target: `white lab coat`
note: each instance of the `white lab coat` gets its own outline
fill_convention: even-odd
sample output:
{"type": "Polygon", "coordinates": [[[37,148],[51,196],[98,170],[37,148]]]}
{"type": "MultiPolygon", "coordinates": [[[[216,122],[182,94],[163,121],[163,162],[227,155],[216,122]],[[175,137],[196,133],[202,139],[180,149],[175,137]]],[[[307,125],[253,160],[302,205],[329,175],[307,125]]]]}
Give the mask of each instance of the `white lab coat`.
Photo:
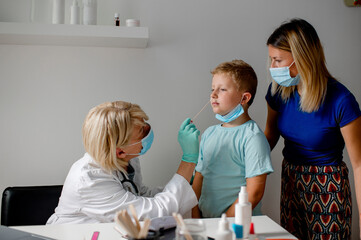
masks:
{"type": "Polygon", "coordinates": [[[48,219],[47,224],[82,223],[89,223],[110,222],[114,221],[115,213],[120,210],[125,209],[131,204],[135,207],[138,215],[141,220],[145,217],[156,217],[169,216],[174,212],[178,212],[183,215],[189,212],[198,202],[194,192],[188,182],[181,175],[175,174],[164,188],[158,188],[150,189],[142,184],[142,178],[140,169],[139,158],[134,158],[130,162],[135,171],[134,181],[140,192],[138,196],[131,192],[124,189],[121,183],[122,174],[110,174],[100,168],[90,155],[86,153],[82,158],[73,164],[65,181],[59,203],[53,215],[48,219]]]}

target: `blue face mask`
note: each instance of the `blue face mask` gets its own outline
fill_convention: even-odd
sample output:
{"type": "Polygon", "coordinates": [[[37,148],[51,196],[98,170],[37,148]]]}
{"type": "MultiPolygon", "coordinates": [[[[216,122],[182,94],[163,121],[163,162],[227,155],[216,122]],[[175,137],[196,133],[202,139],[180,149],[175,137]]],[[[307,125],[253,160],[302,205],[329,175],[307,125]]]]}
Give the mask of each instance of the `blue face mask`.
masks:
{"type": "Polygon", "coordinates": [[[140,141],[129,145],[127,146],[131,146],[137,144],[141,142],[142,144],[142,148],[140,153],[138,154],[126,154],[129,155],[144,155],[150,148],[153,142],[154,138],[154,134],[152,129],[150,129],[149,133],[140,141]]]}
{"type": "MultiPolygon", "coordinates": [[[[244,113],[244,110],[241,104],[239,103],[237,106],[228,113],[225,115],[216,114],[215,117],[219,120],[223,122],[227,123],[231,122],[236,119],[244,113]]],[[[241,103],[243,99],[243,95],[241,101],[241,103]]]]}
{"type": "Polygon", "coordinates": [[[280,85],[285,87],[294,86],[299,84],[300,78],[299,74],[297,74],[297,76],[293,78],[290,75],[290,73],[289,68],[293,65],[295,61],[293,61],[290,66],[286,67],[274,68],[269,68],[272,78],[280,85]]]}

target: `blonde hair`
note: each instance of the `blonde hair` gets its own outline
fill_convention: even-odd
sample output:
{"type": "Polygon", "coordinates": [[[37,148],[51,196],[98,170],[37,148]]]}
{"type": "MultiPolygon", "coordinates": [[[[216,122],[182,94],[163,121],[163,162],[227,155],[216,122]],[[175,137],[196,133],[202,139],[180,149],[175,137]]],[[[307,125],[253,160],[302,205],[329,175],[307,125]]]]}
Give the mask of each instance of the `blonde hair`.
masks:
{"type": "MultiPolygon", "coordinates": [[[[332,77],[327,68],[323,48],[316,31],[311,24],[302,19],[294,19],[284,23],[274,31],[268,39],[267,44],[279,49],[291,52],[296,66],[302,82],[302,86],[300,100],[300,109],[305,112],[311,113],[309,112],[317,111],[325,99],[327,88],[327,79],[332,77]]],[[[288,87],[284,87],[279,85],[273,80],[271,91],[272,95],[279,94],[285,103],[287,101],[295,90],[296,86],[288,87]]]]}
{"type": "Polygon", "coordinates": [[[91,109],[85,118],[82,129],[83,142],[86,152],[90,154],[92,157],[104,170],[109,171],[117,170],[124,171],[124,169],[128,164],[127,162],[116,157],[116,148],[120,148],[126,146],[128,143],[132,134],[133,128],[135,125],[139,126],[143,126],[146,124],[143,120],[148,120],[148,117],[142,109],[138,105],[120,101],[114,102],[107,102],[99,105],[91,109]]]}
{"type": "Polygon", "coordinates": [[[248,106],[252,105],[256,92],[258,83],[256,74],[253,68],[248,64],[242,60],[234,60],[230,62],[225,62],[220,64],[215,68],[211,72],[212,75],[219,74],[227,74],[234,81],[237,86],[239,91],[245,91],[251,93],[251,99],[247,102],[248,106]]]}

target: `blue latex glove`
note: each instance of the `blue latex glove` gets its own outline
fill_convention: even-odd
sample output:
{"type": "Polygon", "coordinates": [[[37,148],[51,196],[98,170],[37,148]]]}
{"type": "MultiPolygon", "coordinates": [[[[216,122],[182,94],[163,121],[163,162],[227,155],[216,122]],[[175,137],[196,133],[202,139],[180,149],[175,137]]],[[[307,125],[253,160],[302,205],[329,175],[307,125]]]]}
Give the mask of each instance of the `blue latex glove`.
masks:
{"type": "Polygon", "coordinates": [[[199,130],[197,130],[196,126],[192,123],[190,118],[187,118],[182,124],[178,133],[178,141],[183,151],[182,161],[183,159],[183,161],[197,164],[198,160],[199,150],[199,141],[198,139],[200,134],[199,130]]]}

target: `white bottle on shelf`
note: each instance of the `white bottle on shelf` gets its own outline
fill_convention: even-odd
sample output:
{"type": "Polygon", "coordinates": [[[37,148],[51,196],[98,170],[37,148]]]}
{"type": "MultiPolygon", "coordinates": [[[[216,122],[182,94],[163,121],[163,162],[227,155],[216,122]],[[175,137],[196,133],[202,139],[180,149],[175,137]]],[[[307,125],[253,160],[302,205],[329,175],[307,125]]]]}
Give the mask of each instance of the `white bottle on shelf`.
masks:
{"type": "Polygon", "coordinates": [[[83,24],[86,25],[96,25],[97,23],[97,1],[95,0],[83,0],[83,24]]]}
{"type": "Polygon", "coordinates": [[[78,1],[76,0],[74,0],[70,8],[70,24],[79,24],[80,22],[80,9],[78,3],[78,1]]]}
{"type": "Polygon", "coordinates": [[[239,193],[238,202],[235,207],[235,223],[239,225],[242,225],[244,230],[243,233],[243,237],[247,238],[249,234],[250,224],[251,224],[252,210],[252,205],[248,200],[248,194],[246,188],[246,186],[241,186],[241,189],[239,193]]]}
{"type": "Polygon", "coordinates": [[[119,13],[115,13],[114,16],[114,25],[116,26],[120,26],[120,14],[119,13]]]}
{"type": "Polygon", "coordinates": [[[55,24],[64,24],[65,10],[65,0],[53,0],[53,4],[52,19],[52,23],[55,24]]]}
{"type": "Polygon", "coordinates": [[[219,224],[215,239],[216,240],[231,240],[233,239],[233,235],[232,232],[229,227],[229,223],[226,217],[226,215],[227,214],[223,213],[220,222],[219,220],[219,224]]]}

